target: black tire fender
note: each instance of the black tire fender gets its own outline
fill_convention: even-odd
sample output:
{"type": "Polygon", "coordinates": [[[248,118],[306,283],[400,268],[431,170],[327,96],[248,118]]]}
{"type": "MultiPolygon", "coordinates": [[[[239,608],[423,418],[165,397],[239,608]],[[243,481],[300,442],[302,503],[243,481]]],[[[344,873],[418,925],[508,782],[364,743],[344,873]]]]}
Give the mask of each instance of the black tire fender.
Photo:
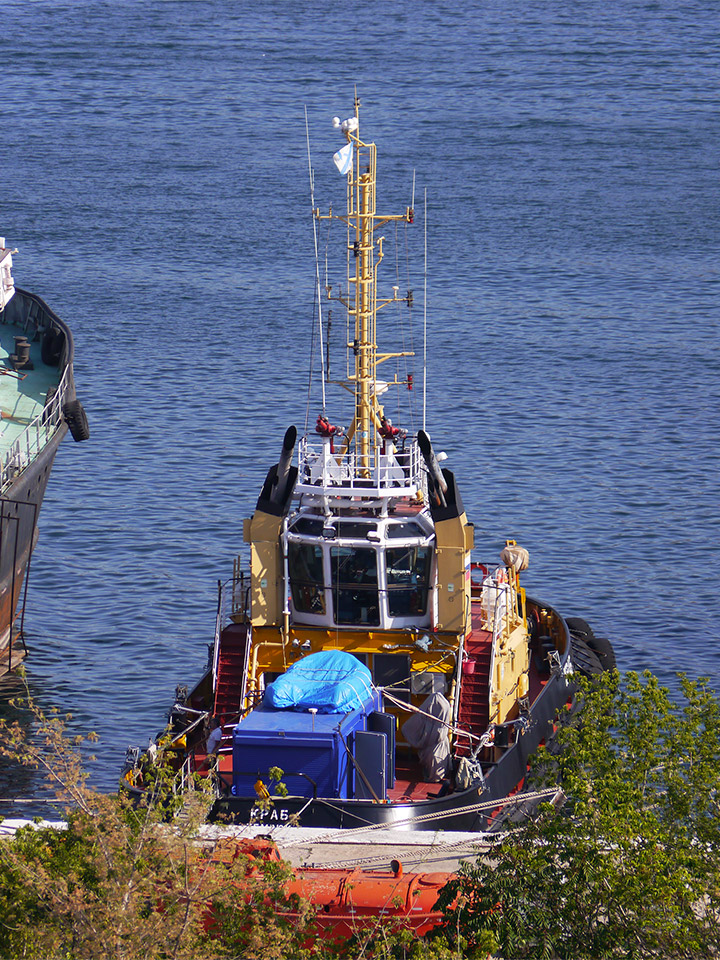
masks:
{"type": "Polygon", "coordinates": [[[591,637],[595,636],[593,631],[589,624],[584,619],[576,617],[566,617],[565,621],[570,632],[586,641],[591,637]]]}
{"type": "Polygon", "coordinates": [[[597,656],[605,672],[617,669],[616,658],[612,644],[608,639],[594,636],[586,641],[588,646],[597,656]]]}
{"type": "Polygon", "coordinates": [[[597,657],[604,671],[616,669],[616,657],[611,642],[605,638],[597,637],[588,623],[584,619],[575,617],[567,617],[565,621],[571,634],[583,641],[586,645],[597,657]]]}
{"type": "Polygon", "coordinates": [[[63,413],[69,430],[73,438],[76,442],[80,442],[89,439],[90,433],[87,416],[83,407],[79,400],[75,399],[65,403],[63,407],[63,413]]]}

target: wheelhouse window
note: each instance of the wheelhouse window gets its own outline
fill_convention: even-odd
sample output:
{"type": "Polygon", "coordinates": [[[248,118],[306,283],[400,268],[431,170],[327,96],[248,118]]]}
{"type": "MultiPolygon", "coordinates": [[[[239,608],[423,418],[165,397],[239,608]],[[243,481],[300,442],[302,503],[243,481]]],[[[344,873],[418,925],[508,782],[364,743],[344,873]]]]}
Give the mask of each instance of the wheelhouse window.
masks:
{"type": "Polygon", "coordinates": [[[336,527],[338,537],[352,539],[366,539],[369,532],[375,532],[377,528],[375,524],[342,520],[337,520],[336,527]]]}
{"type": "Polygon", "coordinates": [[[398,539],[425,538],[426,534],[420,524],[414,521],[401,521],[388,524],[386,535],[389,539],[398,539]]]}
{"type": "Polygon", "coordinates": [[[313,536],[321,536],[323,531],[324,524],[322,519],[310,517],[300,517],[291,526],[291,532],[299,534],[303,534],[313,536]]]}
{"type": "Polygon", "coordinates": [[[427,606],[432,551],[430,546],[405,546],[386,549],[388,613],[392,617],[411,617],[425,614],[427,606]]]}
{"type": "Polygon", "coordinates": [[[290,584],[294,607],[298,612],[325,615],[325,602],[322,548],[318,545],[291,541],[288,545],[288,564],[290,584]]]}
{"type": "Polygon", "coordinates": [[[344,625],[363,624],[378,625],[380,621],[377,557],[375,549],[350,546],[332,546],[330,550],[331,572],[335,622],[344,625]]]}

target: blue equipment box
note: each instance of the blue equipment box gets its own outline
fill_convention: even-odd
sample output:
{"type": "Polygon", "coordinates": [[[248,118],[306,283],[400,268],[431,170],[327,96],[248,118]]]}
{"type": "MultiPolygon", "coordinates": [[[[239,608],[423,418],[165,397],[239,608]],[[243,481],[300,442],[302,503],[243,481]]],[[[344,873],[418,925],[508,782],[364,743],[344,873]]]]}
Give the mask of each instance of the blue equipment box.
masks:
{"type": "Polygon", "coordinates": [[[267,785],[269,768],[276,766],[284,770],[282,779],[292,796],[346,798],[352,795],[353,783],[351,753],[353,749],[353,733],[367,728],[367,715],[379,707],[380,693],[367,701],[363,707],[346,714],[311,714],[305,711],[279,710],[264,706],[257,707],[235,727],[233,735],[233,796],[256,797],[255,784],[259,778],[267,785]]]}

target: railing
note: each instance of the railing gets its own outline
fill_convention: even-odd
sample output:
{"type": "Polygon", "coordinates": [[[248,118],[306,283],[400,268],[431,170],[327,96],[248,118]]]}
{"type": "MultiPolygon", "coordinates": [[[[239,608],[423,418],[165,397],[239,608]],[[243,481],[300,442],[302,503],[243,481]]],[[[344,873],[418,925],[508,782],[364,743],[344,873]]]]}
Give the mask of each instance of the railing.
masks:
{"type": "Polygon", "coordinates": [[[242,560],[239,556],[233,560],[233,579],[227,586],[231,587],[225,604],[229,604],[229,613],[226,609],[226,619],[233,617],[242,616],[248,621],[250,614],[250,595],[251,577],[249,572],[242,569],[242,560]]]}
{"type": "Polygon", "coordinates": [[[513,672],[514,653],[506,643],[515,629],[526,621],[526,602],[524,590],[520,588],[517,575],[511,569],[498,568],[495,575],[487,577],[483,580],[481,598],[482,626],[492,632],[491,656],[489,676],[490,723],[496,721],[501,702],[515,693],[518,697],[527,695],[528,688],[526,682],[523,693],[517,693],[524,675],[527,682],[527,674],[523,672],[513,672]],[[502,678],[503,667],[509,664],[511,673],[509,680],[502,678]],[[498,677],[498,659],[502,665],[498,677]],[[514,687],[507,686],[515,677],[514,687]]]}
{"type": "Polygon", "coordinates": [[[493,613],[491,655],[489,669],[488,695],[489,701],[489,718],[492,723],[497,716],[499,703],[497,690],[496,665],[496,655],[502,622],[504,618],[504,604],[501,605],[498,601],[500,595],[498,586],[489,586],[483,587],[483,591],[488,590],[495,591],[495,605],[493,613]]]}
{"type": "Polygon", "coordinates": [[[332,449],[332,441],[328,438],[313,439],[302,437],[299,447],[299,474],[295,492],[337,496],[385,498],[399,496],[415,496],[420,489],[426,494],[426,478],[419,449],[415,443],[408,444],[404,449],[384,453],[379,450],[373,452],[365,459],[355,452],[340,453],[332,449]]]}
{"type": "Polygon", "coordinates": [[[510,574],[510,582],[499,577],[508,577],[508,573],[502,568],[498,568],[503,571],[494,575],[486,576],[483,581],[481,596],[481,611],[483,627],[490,630],[492,634],[491,653],[489,672],[489,685],[490,721],[497,714],[499,699],[498,686],[496,674],[496,656],[502,638],[509,636],[513,623],[512,613],[517,603],[516,587],[510,574]]]}
{"type": "Polygon", "coordinates": [[[8,451],[0,462],[0,494],[4,491],[12,482],[37,456],[53,437],[63,420],[63,408],[69,386],[72,382],[72,366],[67,364],[55,394],[40,413],[13,442],[8,451]]]}
{"type": "Polygon", "coordinates": [[[223,629],[230,622],[239,618],[247,622],[250,616],[250,592],[251,578],[249,572],[242,570],[240,564],[240,558],[235,558],[233,565],[233,577],[225,582],[218,581],[218,599],[215,632],[212,661],[212,673],[213,689],[215,689],[220,648],[220,640],[223,629]]]}

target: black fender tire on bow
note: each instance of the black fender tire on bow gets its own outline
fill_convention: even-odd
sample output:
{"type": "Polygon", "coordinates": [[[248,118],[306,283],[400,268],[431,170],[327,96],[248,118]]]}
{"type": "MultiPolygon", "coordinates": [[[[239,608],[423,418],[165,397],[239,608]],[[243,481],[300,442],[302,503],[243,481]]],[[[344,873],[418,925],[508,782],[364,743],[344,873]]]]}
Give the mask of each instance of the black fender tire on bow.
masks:
{"type": "Polygon", "coordinates": [[[88,439],[90,435],[89,425],[85,411],[79,400],[75,399],[64,404],[63,409],[63,413],[69,430],[73,438],[77,443],[88,439]]]}
{"type": "Polygon", "coordinates": [[[588,623],[583,618],[567,617],[565,621],[571,634],[584,642],[589,649],[594,653],[599,661],[604,672],[616,669],[616,657],[611,643],[608,639],[596,636],[588,623]]]}

